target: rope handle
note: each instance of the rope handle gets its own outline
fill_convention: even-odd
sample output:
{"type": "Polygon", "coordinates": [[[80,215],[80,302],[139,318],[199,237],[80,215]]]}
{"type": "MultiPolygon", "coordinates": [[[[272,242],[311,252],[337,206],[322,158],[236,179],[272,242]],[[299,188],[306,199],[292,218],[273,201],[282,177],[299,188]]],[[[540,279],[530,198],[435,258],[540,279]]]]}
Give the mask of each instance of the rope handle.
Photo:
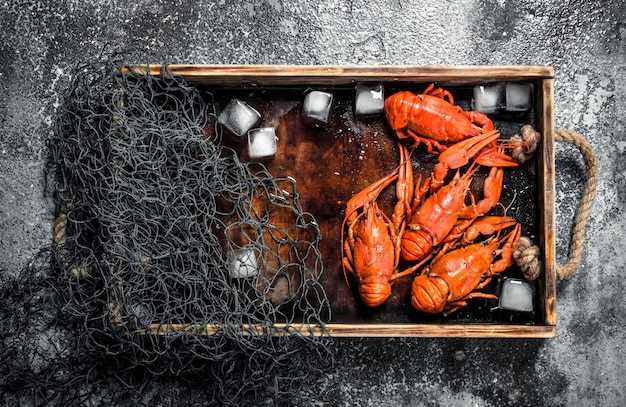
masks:
{"type": "Polygon", "coordinates": [[[576,146],[582,155],[584,159],[586,167],[586,180],[583,195],[575,216],[570,244],[568,260],[564,265],[557,265],[556,270],[559,279],[570,279],[574,274],[581,261],[585,237],[586,227],[593,202],[596,195],[597,185],[598,167],[597,160],[591,145],[584,136],[577,132],[565,129],[557,129],[555,133],[555,140],[559,142],[564,142],[576,146]]]}
{"type": "MultiPolygon", "coordinates": [[[[572,230],[568,259],[564,265],[557,265],[556,272],[559,279],[564,280],[572,277],[580,263],[584,244],[586,227],[593,202],[595,198],[597,186],[597,161],[591,145],[581,134],[571,130],[559,129],[555,133],[555,140],[571,144],[577,147],[583,156],[586,167],[586,180],[582,199],[577,209],[572,230]]],[[[526,279],[535,280],[540,275],[542,268],[540,259],[541,249],[527,237],[521,237],[513,255],[515,262],[520,268],[526,279]]],[[[518,145],[513,151],[514,156],[520,163],[528,160],[534,153],[541,135],[528,125],[521,128],[520,135],[516,135],[511,138],[518,145]]]]}

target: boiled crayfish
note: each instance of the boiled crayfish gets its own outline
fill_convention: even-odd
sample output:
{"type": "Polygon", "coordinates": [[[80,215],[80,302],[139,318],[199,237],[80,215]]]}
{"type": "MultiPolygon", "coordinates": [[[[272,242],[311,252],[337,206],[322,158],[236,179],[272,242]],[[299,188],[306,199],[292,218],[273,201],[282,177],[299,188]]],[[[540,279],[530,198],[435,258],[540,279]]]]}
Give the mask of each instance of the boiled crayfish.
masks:
{"type": "Polygon", "coordinates": [[[467,300],[478,298],[495,299],[495,295],[478,291],[486,286],[491,280],[493,276],[506,270],[513,263],[513,253],[520,237],[521,227],[513,218],[492,216],[477,219],[466,232],[462,241],[467,244],[479,236],[491,234],[514,225],[514,230],[502,238],[493,237],[484,242],[472,244],[447,252],[440,252],[426,272],[416,277],[412,284],[411,303],[416,310],[428,313],[443,313],[448,315],[467,305],[467,300]]]}
{"type": "Polygon", "coordinates": [[[398,92],[387,98],[384,105],[387,120],[399,139],[411,138],[415,141],[415,145],[421,143],[425,144],[430,152],[435,148],[440,151],[445,150],[447,144],[455,143],[495,129],[493,123],[486,115],[479,112],[469,111],[463,111],[459,106],[455,105],[453,96],[449,91],[439,88],[435,88],[434,84],[430,84],[423,93],[417,95],[407,91],[398,92]]]}
{"type": "MultiPolygon", "coordinates": [[[[504,154],[485,147],[497,139],[500,134],[490,132],[463,141],[452,146],[439,156],[439,163],[434,167],[459,168],[466,164],[472,157],[477,156],[469,169],[462,175],[457,172],[456,176],[446,185],[433,191],[431,179],[430,187],[431,195],[424,199],[427,190],[426,183],[417,187],[413,207],[408,213],[406,228],[401,238],[401,256],[406,261],[418,261],[430,254],[435,246],[446,243],[450,233],[461,234],[469,225],[471,220],[486,213],[498,203],[502,189],[503,171],[500,167],[517,165],[514,161],[504,154]],[[478,164],[492,167],[483,187],[483,199],[476,202],[473,196],[471,205],[465,205],[465,199],[478,164]]],[[[404,171],[411,172],[412,168],[409,164],[404,171]]]]}
{"type": "Polygon", "coordinates": [[[397,272],[400,255],[400,241],[403,218],[404,204],[413,187],[412,172],[406,173],[405,160],[409,159],[408,153],[404,147],[400,146],[401,167],[395,169],[392,173],[368,186],[356,194],[347,202],[345,215],[342,225],[342,237],[344,233],[343,229],[347,226],[347,236],[342,246],[342,264],[344,271],[352,274],[357,280],[359,293],[364,303],[372,308],[384,303],[391,294],[391,283],[398,278],[412,274],[415,270],[423,265],[429,258],[401,272],[397,272]],[[396,193],[398,200],[391,219],[380,209],[376,202],[378,195],[388,186],[397,180],[396,193]]]}

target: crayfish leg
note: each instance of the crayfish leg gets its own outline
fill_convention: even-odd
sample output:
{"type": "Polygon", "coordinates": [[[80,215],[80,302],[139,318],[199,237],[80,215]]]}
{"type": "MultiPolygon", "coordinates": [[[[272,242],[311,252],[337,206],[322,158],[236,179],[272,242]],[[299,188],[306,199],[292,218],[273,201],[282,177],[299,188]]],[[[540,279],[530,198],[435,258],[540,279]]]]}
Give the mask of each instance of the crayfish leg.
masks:
{"type": "Polygon", "coordinates": [[[392,216],[393,223],[396,230],[400,230],[406,217],[410,216],[411,210],[410,202],[413,198],[414,191],[413,174],[412,164],[410,154],[404,146],[398,143],[400,158],[400,163],[398,177],[396,184],[396,195],[397,201],[392,216]]]}
{"type": "Polygon", "coordinates": [[[435,84],[434,83],[430,83],[422,93],[423,94],[430,94],[433,89],[435,88],[435,84]]]}
{"type": "Polygon", "coordinates": [[[476,290],[479,290],[485,287],[491,282],[492,278],[492,276],[489,276],[476,287],[476,290]]]}
{"type": "Polygon", "coordinates": [[[504,173],[502,169],[500,168],[493,167],[484,182],[483,189],[483,199],[475,203],[472,194],[472,204],[463,208],[459,214],[459,217],[466,219],[474,218],[482,215],[486,213],[498,204],[501,195],[504,173]]]}
{"type": "Polygon", "coordinates": [[[461,300],[449,303],[450,310],[444,311],[443,315],[446,317],[459,310],[467,306],[467,300],[476,299],[497,299],[497,295],[480,292],[472,292],[465,297],[461,300]]]}
{"type": "Polygon", "coordinates": [[[421,93],[423,94],[432,95],[430,96],[438,97],[444,100],[453,105],[454,105],[454,97],[449,91],[442,88],[435,88],[435,87],[434,83],[432,83],[421,93]]]}
{"type": "Polygon", "coordinates": [[[390,281],[394,281],[395,280],[412,274],[417,270],[420,268],[429,261],[432,256],[432,254],[423,259],[418,263],[400,272],[395,273],[391,276],[390,281]]]}
{"type": "MultiPolygon", "coordinates": [[[[388,228],[390,236],[394,246],[394,270],[398,266],[400,258],[400,247],[401,237],[402,231],[396,230],[394,224],[383,211],[381,214],[388,228]]],[[[404,226],[404,222],[400,226],[402,229],[404,226]]]]}
{"type": "Polygon", "coordinates": [[[463,236],[462,243],[467,244],[475,240],[480,236],[490,235],[517,224],[517,222],[514,218],[506,216],[485,216],[475,220],[465,232],[463,236]]]}
{"type": "Polygon", "coordinates": [[[449,309],[443,312],[443,316],[446,317],[454,313],[467,306],[467,302],[462,300],[458,301],[456,301],[448,304],[449,309]]]}
{"type": "Polygon", "coordinates": [[[472,292],[468,295],[463,299],[467,300],[472,299],[497,299],[497,296],[493,294],[486,293],[480,292],[472,292]]]}
{"type": "Polygon", "coordinates": [[[464,113],[471,122],[482,129],[484,131],[489,131],[495,128],[493,123],[491,119],[483,113],[475,111],[465,111],[464,113]]]}
{"type": "Polygon", "coordinates": [[[426,178],[422,183],[421,175],[420,175],[415,185],[415,189],[413,199],[411,206],[411,213],[413,213],[418,210],[418,209],[421,204],[424,197],[430,188],[430,178],[426,178]]]}
{"type": "Polygon", "coordinates": [[[519,242],[521,235],[521,225],[517,224],[514,230],[508,234],[505,238],[506,240],[504,245],[501,250],[500,259],[496,261],[492,264],[491,269],[492,273],[499,273],[505,270],[513,264],[513,253],[517,246],[519,242]]]}
{"type": "Polygon", "coordinates": [[[441,248],[436,255],[433,260],[433,263],[443,256],[444,255],[453,247],[455,242],[453,241],[449,242],[446,242],[441,248]]]}
{"type": "Polygon", "coordinates": [[[436,149],[440,153],[444,152],[448,147],[434,140],[424,137],[420,136],[412,130],[408,129],[407,134],[414,140],[414,144],[410,148],[417,148],[419,145],[421,143],[425,145],[428,153],[432,153],[436,149]]]}

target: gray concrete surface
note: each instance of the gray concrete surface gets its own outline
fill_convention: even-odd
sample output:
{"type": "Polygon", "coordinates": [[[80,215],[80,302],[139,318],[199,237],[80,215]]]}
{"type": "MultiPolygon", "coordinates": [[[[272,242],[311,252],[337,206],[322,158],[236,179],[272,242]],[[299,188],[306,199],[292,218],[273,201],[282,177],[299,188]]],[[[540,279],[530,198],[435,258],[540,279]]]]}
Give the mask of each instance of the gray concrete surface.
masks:
{"type": "MultiPolygon", "coordinates": [[[[94,0],[4,1],[0,1],[0,272],[9,273],[25,262],[38,246],[48,243],[51,219],[50,204],[42,195],[44,144],[58,100],[58,93],[72,65],[97,54],[106,43],[137,46],[129,62],[345,64],[350,63],[548,64],[556,67],[556,125],[580,130],[591,140],[600,161],[600,186],[588,232],[584,263],[573,280],[558,285],[558,338],[545,341],[464,340],[373,340],[339,341],[337,367],[309,390],[334,399],[338,405],[386,406],[391,405],[501,406],[506,405],[626,405],[626,302],[624,298],[626,263],[626,162],[623,157],[626,149],[626,4],[622,0],[602,1],[476,0],[449,2],[388,0],[379,2],[310,0],[241,2],[237,1],[94,0]],[[464,358],[455,360],[454,351],[463,350],[464,358]]],[[[565,260],[571,222],[580,193],[584,168],[578,153],[569,147],[557,147],[557,259],[565,260]]]]}

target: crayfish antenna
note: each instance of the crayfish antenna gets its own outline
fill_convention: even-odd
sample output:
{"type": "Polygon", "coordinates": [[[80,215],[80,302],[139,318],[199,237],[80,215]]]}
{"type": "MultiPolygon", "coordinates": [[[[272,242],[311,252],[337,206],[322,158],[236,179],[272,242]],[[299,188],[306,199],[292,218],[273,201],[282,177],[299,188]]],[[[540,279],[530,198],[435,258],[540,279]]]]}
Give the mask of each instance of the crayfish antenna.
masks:
{"type": "Polygon", "coordinates": [[[479,168],[479,163],[477,163],[474,159],[470,165],[467,170],[464,174],[462,178],[465,180],[467,180],[473,177],[476,172],[479,168]]]}
{"type": "Polygon", "coordinates": [[[346,211],[344,217],[344,223],[349,220],[353,223],[356,211],[363,207],[367,204],[376,200],[381,192],[397,179],[400,171],[400,166],[397,166],[390,174],[367,186],[350,198],[346,204],[346,211]]]}
{"type": "Polygon", "coordinates": [[[348,278],[347,275],[345,267],[342,260],[342,269],[344,278],[346,285],[350,288],[351,286],[348,278]]]}

